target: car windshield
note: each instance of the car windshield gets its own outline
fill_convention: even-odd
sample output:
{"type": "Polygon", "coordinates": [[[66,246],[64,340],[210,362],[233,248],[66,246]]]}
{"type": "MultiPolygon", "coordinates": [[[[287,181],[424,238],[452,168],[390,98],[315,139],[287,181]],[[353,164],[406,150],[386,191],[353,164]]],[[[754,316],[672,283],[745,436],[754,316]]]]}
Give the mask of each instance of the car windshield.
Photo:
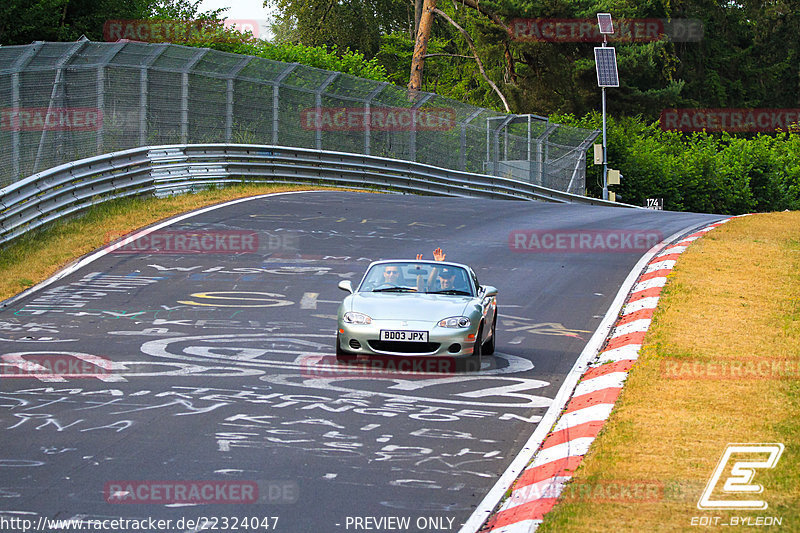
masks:
{"type": "Polygon", "coordinates": [[[469,281],[469,274],[464,268],[446,264],[411,262],[389,262],[374,265],[370,268],[359,287],[358,292],[420,293],[465,296],[474,296],[473,289],[469,281]]]}

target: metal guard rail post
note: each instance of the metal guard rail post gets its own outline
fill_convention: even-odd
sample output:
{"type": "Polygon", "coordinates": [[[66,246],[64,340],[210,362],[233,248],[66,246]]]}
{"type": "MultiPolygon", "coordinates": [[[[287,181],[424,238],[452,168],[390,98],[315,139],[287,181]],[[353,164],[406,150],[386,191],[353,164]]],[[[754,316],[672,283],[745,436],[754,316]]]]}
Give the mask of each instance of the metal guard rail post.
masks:
{"type": "Polygon", "coordinates": [[[134,148],[68,163],[38,173],[0,189],[0,245],[41,226],[104,201],[136,195],[152,194],[159,196],[180,193],[214,185],[248,182],[309,183],[433,195],[545,201],[623,207],[633,206],[580,196],[510,179],[445,169],[419,163],[357,154],[280,146],[221,144],[191,144],[134,148]]]}

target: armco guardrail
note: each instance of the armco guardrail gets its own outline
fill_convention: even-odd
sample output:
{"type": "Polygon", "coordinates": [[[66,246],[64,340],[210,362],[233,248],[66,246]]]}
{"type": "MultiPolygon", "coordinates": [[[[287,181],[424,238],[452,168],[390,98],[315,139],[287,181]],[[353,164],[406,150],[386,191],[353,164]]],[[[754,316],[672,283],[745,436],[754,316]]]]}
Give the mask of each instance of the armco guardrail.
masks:
{"type": "Polygon", "coordinates": [[[23,179],[0,190],[0,245],[47,223],[111,199],[148,194],[159,196],[181,193],[218,184],[249,182],[308,183],[359,188],[367,187],[415,194],[572,202],[595,205],[620,206],[625,205],[575,195],[505,178],[460,172],[407,161],[345,153],[276,146],[211,144],[207,145],[177,145],[137,148],[98,156],[58,166],[23,179]]]}

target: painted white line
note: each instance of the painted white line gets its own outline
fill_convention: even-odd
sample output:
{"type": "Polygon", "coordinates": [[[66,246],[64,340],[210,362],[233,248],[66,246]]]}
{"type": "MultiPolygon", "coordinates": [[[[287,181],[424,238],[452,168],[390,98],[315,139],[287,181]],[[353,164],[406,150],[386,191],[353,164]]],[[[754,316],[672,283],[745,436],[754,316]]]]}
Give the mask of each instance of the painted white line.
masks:
{"type": "Polygon", "coordinates": [[[563,490],[564,484],[572,477],[562,477],[556,476],[533,484],[524,486],[519,489],[514,491],[502,507],[502,511],[542,498],[557,498],[563,490]]]}
{"type": "Polygon", "coordinates": [[[615,338],[620,336],[638,332],[646,332],[648,329],[652,321],[651,319],[639,319],[616,327],[610,338],[615,338]]]}
{"type": "Polygon", "coordinates": [[[532,469],[552,462],[570,457],[579,456],[585,456],[595,437],[581,437],[539,451],[533,462],[526,470],[532,469]]]}
{"type": "Polygon", "coordinates": [[[615,372],[589,379],[582,381],[576,388],[573,397],[576,397],[595,392],[608,388],[621,388],[623,385],[627,377],[627,372],[615,372]]]}
{"type": "MultiPolygon", "coordinates": [[[[657,244],[641,257],[626,277],[598,327],[589,340],[566,377],[551,405],[520,452],[479,504],[461,528],[458,533],[477,533],[511,486],[539,448],[553,426],[559,418],[561,411],[569,400],[579,379],[589,367],[589,363],[596,357],[617,319],[627,297],[645,267],[662,249],[687,232],[692,232],[699,224],[675,233],[657,244]]],[[[581,410],[586,411],[595,407],[606,407],[602,404],[581,410]]],[[[613,406],[608,405],[608,414],[613,406]]]]}
{"type": "Polygon", "coordinates": [[[647,268],[644,273],[648,274],[655,271],[662,270],[672,270],[676,264],[677,260],[672,259],[670,260],[666,260],[650,264],[647,268]]]}
{"type": "Polygon", "coordinates": [[[624,360],[634,360],[638,359],[639,353],[641,346],[640,344],[632,344],[605,351],[601,353],[598,360],[600,363],[611,362],[616,362],[624,360]]]}
{"type": "Polygon", "coordinates": [[[666,284],[667,278],[664,276],[660,276],[636,284],[632,289],[632,293],[634,293],[653,288],[662,287],[666,284]]]}
{"type": "Polygon", "coordinates": [[[677,246],[672,246],[667,248],[662,252],[655,257],[658,257],[679,253],[683,253],[687,248],[686,246],[675,245],[677,246]]]}
{"type": "Polygon", "coordinates": [[[543,521],[544,520],[526,520],[519,522],[491,530],[491,533],[530,533],[536,530],[543,521]]]}
{"type": "Polygon", "coordinates": [[[317,298],[319,295],[319,293],[305,292],[300,302],[300,309],[317,309],[317,298]]]}
{"type": "Polygon", "coordinates": [[[577,426],[588,422],[603,421],[607,419],[611,412],[613,404],[599,404],[568,413],[564,414],[559,420],[553,430],[555,432],[577,426]]]}
{"type": "Polygon", "coordinates": [[[647,297],[645,298],[641,298],[626,305],[622,314],[625,315],[645,309],[655,309],[659,298],[657,297],[647,297]]]}

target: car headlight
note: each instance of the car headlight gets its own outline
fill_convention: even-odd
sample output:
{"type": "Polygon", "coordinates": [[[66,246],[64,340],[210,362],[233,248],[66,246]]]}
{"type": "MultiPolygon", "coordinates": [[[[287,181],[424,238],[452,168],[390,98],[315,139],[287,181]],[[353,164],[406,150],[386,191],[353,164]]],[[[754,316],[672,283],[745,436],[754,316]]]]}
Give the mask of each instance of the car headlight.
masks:
{"type": "Polygon", "coordinates": [[[469,318],[465,316],[458,316],[446,318],[438,322],[437,326],[448,328],[468,328],[471,322],[469,318]]]}
{"type": "Polygon", "coordinates": [[[356,312],[346,312],[343,317],[344,322],[350,324],[369,324],[373,321],[370,317],[362,313],[356,312]]]}

